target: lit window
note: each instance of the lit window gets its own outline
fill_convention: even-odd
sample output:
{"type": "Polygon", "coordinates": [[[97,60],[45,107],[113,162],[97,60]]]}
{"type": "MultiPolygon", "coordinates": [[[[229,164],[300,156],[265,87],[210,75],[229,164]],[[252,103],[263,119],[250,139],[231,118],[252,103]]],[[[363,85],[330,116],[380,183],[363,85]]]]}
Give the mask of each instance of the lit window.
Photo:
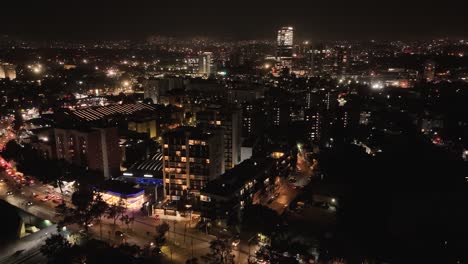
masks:
{"type": "Polygon", "coordinates": [[[194,145],[194,140],[189,140],[189,145],[194,145]]]}
{"type": "Polygon", "coordinates": [[[186,157],[181,157],[181,162],[186,162],[186,157]]]}
{"type": "Polygon", "coordinates": [[[216,121],[216,125],[221,125],[221,121],[216,121]]]}
{"type": "Polygon", "coordinates": [[[206,163],[209,164],[210,162],[210,160],[208,159],[206,159],[206,163]]]}
{"type": "Polygon", "coordinates": [[[164,148],[168,148],[168,144],[164,144],[164,148]]]}

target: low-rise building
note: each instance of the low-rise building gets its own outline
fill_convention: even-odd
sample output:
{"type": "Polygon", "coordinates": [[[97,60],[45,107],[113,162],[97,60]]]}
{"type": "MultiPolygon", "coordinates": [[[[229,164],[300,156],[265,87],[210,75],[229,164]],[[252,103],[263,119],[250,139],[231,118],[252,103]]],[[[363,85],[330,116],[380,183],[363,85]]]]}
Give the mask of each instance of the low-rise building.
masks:
{"type": "Polygon", "coordinates": [[[270,157],[263,160],[248,159],[242,162],[213,181],[210,181],[201,192],[200,198],[201,204],[201,214],[204,219],[213,221],[218,225],[225,226],[240,222],[241,214],[243,208],[248,205],[258,203],[263,193],[267,193],[269,189],[273,189],[277,175],[276,170],[279,161],[270,157]]]}

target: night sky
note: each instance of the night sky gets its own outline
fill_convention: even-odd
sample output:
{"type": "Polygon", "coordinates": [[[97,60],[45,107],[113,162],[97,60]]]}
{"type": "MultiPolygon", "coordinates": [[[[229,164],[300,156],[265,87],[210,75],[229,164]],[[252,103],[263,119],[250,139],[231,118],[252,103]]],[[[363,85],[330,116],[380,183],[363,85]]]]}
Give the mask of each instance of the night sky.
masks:
{"type": "Polygon", "coordinates": [[[263,38],[274,38],[276,29],[280,26],[291,25],[296,28],[296,36],[303,39],[415,39],[437,37],[468,37],[468,1],[456,0],[435,1],[425,0],[417,0],[373,1],[369,0],[349,1],[284,1],[271,0],[267,1],[242,0],[234,1],[223,0],[213,1],[162,1],[158,0],[148,1],[129,0],[125,1],[96,0],[92,1],[65,1],[45,0],[39,1],[11,0],[6,3],[1,2],[0,13],[1,21],[0,33],[26,38],[41,39],[133,39],[143,38],[152,34],[159,34],[171,36],[210,36],[240,39],[263,38]]]}

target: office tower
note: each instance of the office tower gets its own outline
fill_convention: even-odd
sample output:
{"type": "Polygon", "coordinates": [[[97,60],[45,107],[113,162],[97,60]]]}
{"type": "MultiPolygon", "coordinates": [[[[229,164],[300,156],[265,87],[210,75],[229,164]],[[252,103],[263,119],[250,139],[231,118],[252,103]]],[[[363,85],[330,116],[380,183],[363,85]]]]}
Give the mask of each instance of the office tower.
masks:
{"type": "Polygon", "coordinates": [[[120,165],[121,157],[120,153],[118,132],[116,128],[74,128],[70,129],[64,128],[54,128],[57,157],[59,159],[63,159],[73,164],[85,167],[91,171],[101,172],[105,178],[108,178],[120,176],[120,165]]]}
{"type": "Polygon", "coordinates": [[[281,62],[282,66],[286,66],[290,68],[292,59],[293,53],[293,28],[291,27],[283,27],[278,31],[277,40],[277,59],[281,62]]]}
{"type": "Polygon", "coordinates": [[[204,187],[207,182],[214,179],[224,173],[224,138],[222,129],[215,129],[208,131],[193,127],[179,127],[164,134],[163,139],[163,170],[164,196],[168,197],[172,200],[178,200],[183,194],[190,194],[199,195],[200,190],[204,187]]]}
{"type": "Polygon", "coordinates": [[[435,69],[436,65],[434,61],[430,60],[428,62],[427,60],[425,64],[424,65],[424,72],[423,77],[424,81],[430,82],[434,80],[435,74],[435,69]]]}
{"type": "Polygon", "coordinates": [[[214,69],[213,56],[212,52],[203,52],[199,57],[199,74],[204,76],[208,77],[213,74],[214,74],[214,69]]]}
{"type": "Polygon", "coordinates": [[[240,162],[241,147],[242,119],[241,109],[234,108],[218,109],[209,109],[197,113],[196,118],[199,125],[206,127],[213,126],[224,128],[224,147],[225,169],[227,170],[232,168],[240,162]]]}
{"type": "Polygon", "coordinates": [[[321,126],[321,122],[320,113],[317,111],[310,109],[311,110],[306,110],[304,114],[304,120],[306,125],[307,135],[308,138],[311,142],[316,143],[319,141],[320,137],[321,126]]]}

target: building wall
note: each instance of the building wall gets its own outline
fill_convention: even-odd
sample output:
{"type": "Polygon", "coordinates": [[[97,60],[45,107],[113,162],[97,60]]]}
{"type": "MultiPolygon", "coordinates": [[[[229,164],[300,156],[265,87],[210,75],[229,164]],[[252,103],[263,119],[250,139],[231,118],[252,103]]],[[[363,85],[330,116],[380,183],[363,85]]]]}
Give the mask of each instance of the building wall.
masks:
{"type": "Polygon", "coordinates": [[[158,136],[157,129],[157,125],[156,120],[146,120],[144,121],[130,121],[128,124],[128,129],[132,131],[135,131],[139,133],[148,133],[150,137],[150,138],[154,138],[158,136]]]}
{"type": "Polygon", "coordinates": [[[64,129],[56,128],[54,130],[55,136],[57,159],[63,159],[71,163],[88,168],[90,170],[102,172],[106,178],[113,176],[119,176],[121,153],[118,143],[118,133],[116,128],[110,128],[92,129],[85,131],[70,129],[64,129]]]}
{"type": "Polygon", "coordinates": [[[224,149],[225,169],[227,170],[232,168],[240,162],[241,158],[241,153],[240,149],[241,145],[242,127],[242,111],[239,109],[231,109],[227,110],[210,110],[197,113],[197,123],[207,126],[213,126],[220,127],[224,129],[224,149]]]}
{"type": "Polygon", "coordinates": [[[224,158],[223,153],[224,149],[223,140],[223,135],[220,131],[215,131],[206,138],[201,139],[194,136],[187,130],[184,134],[168,132],[163,138],[163,171],[164,195],[169,196],[173,199],[178,199],[186,191],[198,195],[201,188],[210,180],[224,173],[224,158]]]}

